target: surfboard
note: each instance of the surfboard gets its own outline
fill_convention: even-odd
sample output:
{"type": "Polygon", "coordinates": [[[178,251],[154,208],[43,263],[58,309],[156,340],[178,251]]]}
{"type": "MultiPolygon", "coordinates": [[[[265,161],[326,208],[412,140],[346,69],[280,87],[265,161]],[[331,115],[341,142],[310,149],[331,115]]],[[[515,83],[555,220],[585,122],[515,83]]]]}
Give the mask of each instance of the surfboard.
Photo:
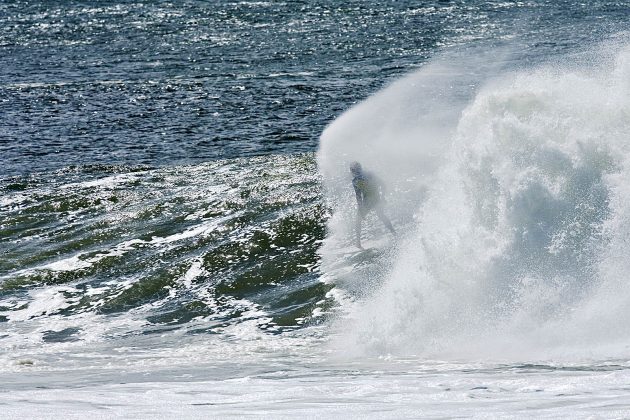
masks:
{"type": "Polygon", "coordinates": [[[328,268],[333,270],[344,267],[350,268],[370,261],[386,252],[393,244],[393,241],[389,238],[380,238],[362,241],[363,249],[359,248],[353,244],[331,249],[326,253],[331,257],[328,260],[330,264],[328,268]]]}

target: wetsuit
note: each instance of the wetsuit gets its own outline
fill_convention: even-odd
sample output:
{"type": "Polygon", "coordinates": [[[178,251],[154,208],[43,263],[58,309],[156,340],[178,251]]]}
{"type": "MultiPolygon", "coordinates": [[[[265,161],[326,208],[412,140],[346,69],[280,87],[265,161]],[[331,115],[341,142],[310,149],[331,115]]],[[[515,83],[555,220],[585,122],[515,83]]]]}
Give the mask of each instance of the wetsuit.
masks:
{"type": "Polygon", "coordinates": [[[355,175],[352,182],[355,192],[359,210],[362,217],[379,203],[380,199],[380,194],[379,183],[374,176],[368,173],[362,172],[362,173],[355,175]]]}
{"type": "Polygon", "coordinates": [[[362,220],[372,208],[374,209],[378,217],[389,230],[395,235],[395,231],[391,223],[384,213],[381,203],[381,185],[379,180],[369,173],[358,170],[354,175],[352,182],[353,187],[355,191],[358,207],[358,212],[356,222],[356,242],[358,247],[362,249],[361,240],[361,224],[362,220]]]}

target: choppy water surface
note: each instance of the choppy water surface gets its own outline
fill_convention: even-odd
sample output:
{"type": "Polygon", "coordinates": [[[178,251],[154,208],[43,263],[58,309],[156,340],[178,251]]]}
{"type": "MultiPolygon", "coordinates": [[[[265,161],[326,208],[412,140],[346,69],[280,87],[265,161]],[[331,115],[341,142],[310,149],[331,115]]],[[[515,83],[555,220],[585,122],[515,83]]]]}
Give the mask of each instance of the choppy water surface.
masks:
{"type": "Polygon", "coordinates": [[[107,2],[37,2],[11,1],[0,3],[0,174],[14,174],[81,164],[176,164],[272,153],[313,151],[323,127],[348,107],[370,95],[384,84],[422,64],[441,49],[484,42],[494,45],[510,41],[525,65],[597,40],[624,28],[628,11],[626,2],[447,2],[353,2],[319,1],[255,2],[243,1],[107,2]]]}
{"type": "Polygon", "coordinates": [[[0,378],[5,385],[0,395],[6,415],[42,418],[129,417],[359,417],[363,418],[484,417],[541,417],[628,417],[630,317],[626,287],[630,217],[627,195],[630,71],[629,5],[625,2],[342,2],[325,1],[13,2],[0,3],[0,378]],[[399,234],[391,238],[374,216],[365,221],[366,252],[353,248],[354,204],[347,164],[356,159],[380,176],[388,187],[386,208],[399,234]]]}
{"type": "MultiPolygon", "coordinates": [[[[52,317],[64,319],[72,315],[90,313],[115,315],[128,312],[143,313],[155,332],[186,326],[212,332],[206,321],[194,327],[194,320],[210,317],[217,319],[217,328],[262,304],[270,309],[269,327],[295,324],[313,311],[316,301],[323,300],[326,289],[318,280],[316,249],[323,238],[325,213],[320,201],[320,191],[312,156],[302,156],[241,159],[157,170],[130,170],[119,167],[98,167],[59,171],[47,176],[4,185],[1,233],[4,251],[2,263],[2,292],[7,297],[2,308],[11,320],[45,317],[47,324],[52,317]]],[[[87,328],[78,324],[66,327],[63,333],[43,332],[43,342],[78,341],[87,328]]]]}

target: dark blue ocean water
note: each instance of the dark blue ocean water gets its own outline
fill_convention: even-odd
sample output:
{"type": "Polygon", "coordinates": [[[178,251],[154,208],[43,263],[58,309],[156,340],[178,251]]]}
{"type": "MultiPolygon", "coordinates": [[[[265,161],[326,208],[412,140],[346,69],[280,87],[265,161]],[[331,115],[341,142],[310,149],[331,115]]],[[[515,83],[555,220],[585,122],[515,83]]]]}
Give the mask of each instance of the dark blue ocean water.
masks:
{"type": "Polygon", "coordinates": [[[469,415],[519,416],[534,406],[542,416],[598,415],[627,417],[628,324],[626,293],[628,218],[626,184],[627,90],[630,1],[522,0],[377,1],[373,0],[202,1],[0,0],[0,373],[9,417],[66,417],[91,411],[135,417],[212,416],[280,417],[287,405],[298,415],[316,417],[332,406],[339,417],[384,417],[419,418],[428,406],[442,417],[461,415],[464,401],[469,415]],[[354,197],[345,160],[369,158],[394,182],[385,206],[400,236],[390,242],[375,216],[363,224],[367,251],[354,248],[354,197]],[[484,365],[470,352],[473,365],[424,364],[426,356],[449,360],[443,349],[467,350],[471,344],[492,364],[484,365]],[[572,370],[562,371],[563,359],[576,364],[573,354],[601,359],[622,373],[606,372],[601,363],[585,363],[591,374],[580,381],[572,370]],[[328,154],[316,152],[321,132],[347,110],[369,98],[328,132],[328,154]],[[594,301],[583,299],[597,282],[610,286],[594,301]],[[374,93],[417,69],[417,73],[376,98],[374,93]],[[504,350],[523,355],[517,364],[503,364],[504,350]],[[363,143],[355,128],[368,136],[380,129],[383,111],[388,127],[363,143]],[[355,349],[365,366],[336,362],[336,356],[355,358],[355,349]],[[437,155],[422,146],[456,146],[437,155]],[[540,367],[527,350],[548,358],[540,367]],[[533,367],[543,373],[528,378],[520,373],[533,367]],[[431,135],[457,130],[458,138],[431,135]],[[173,380],[190,383],[177,392],[173,380]],[[193,381],[216,380],[211,388],[193,381]],[[88,390],[91,383],[110,390],[88,390]],[[119,389],[109,402],[103,396],[119,389]]]}
{"type": "Polygon", "coordinates": [[[343,1],[185,1],[3,1],[0,5],[0,175],[14,175],[78,165],[170,165],[253,155],[314,151],[322,129],[347,108],[444,50],[479,45],[510,45],[516,60],[524,64],[545,60],[624,31],[630,9],[626,1],[343,1]]]}

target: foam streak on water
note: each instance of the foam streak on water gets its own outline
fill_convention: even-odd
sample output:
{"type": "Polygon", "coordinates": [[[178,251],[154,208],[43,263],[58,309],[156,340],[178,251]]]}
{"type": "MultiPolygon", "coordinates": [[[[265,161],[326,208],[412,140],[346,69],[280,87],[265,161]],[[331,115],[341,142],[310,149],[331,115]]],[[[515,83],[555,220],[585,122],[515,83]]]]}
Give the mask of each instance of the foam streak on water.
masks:
{"type": "Polygon", "coordinates": [[[614,365],[564,367],[524,365],[485,367],[442,363],[428,364],[420,368],[415,361],[411,365],[400,364],[396,370],[390,361],[377,368],[358,364],[321,370],[294,365],[291,369],[218,380],[200,378],[193,373],[182,372],[166,382],[139,378],[123,377],[134,382],[119,384],[87,384],[68,393],[69,389],[33,390],[18,389],[4,397],[6,416],[19,416],[26,410],[38,418],[47,419],[55,418],[51,412],[66,412],[68,418],[79,419],[87,415],[128,417],[131,413],[137,418],[174,417],[194,418],[208,415],[219,418],[241,416],[288,419],[304,415],[308,418],[364,418],[375,419],[394,417],[403,419],[452,417],[454,412],[465,418],[522,418],[533,413],[543,419],[604,417],[624,418],[630,409],[627,398],[628,366],[614,365]]]}

